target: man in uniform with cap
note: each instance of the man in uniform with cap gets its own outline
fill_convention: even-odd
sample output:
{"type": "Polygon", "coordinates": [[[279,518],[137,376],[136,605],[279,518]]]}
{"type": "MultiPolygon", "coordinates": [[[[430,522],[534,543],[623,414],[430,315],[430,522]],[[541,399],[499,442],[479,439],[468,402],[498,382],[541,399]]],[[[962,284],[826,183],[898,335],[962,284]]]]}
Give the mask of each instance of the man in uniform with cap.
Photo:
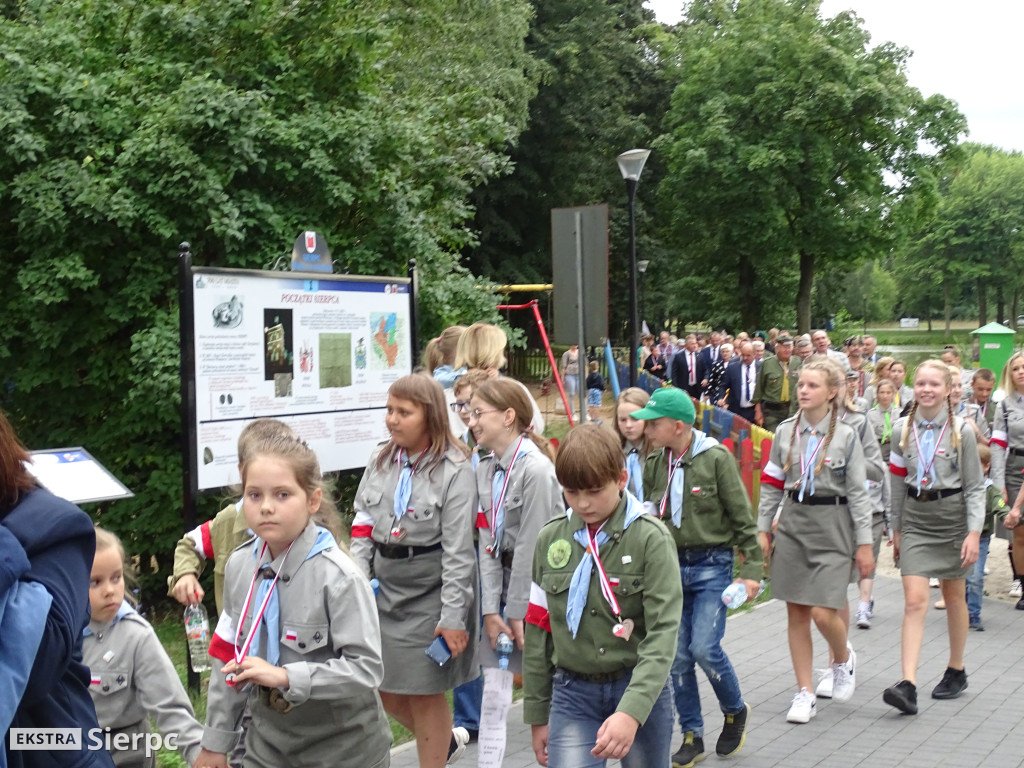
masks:
{"type": "Polygon", "coordinates": [[[765,358],[757,375],[756,385],[752,400],[755,404],[755,423],[769,431],[774,432],[778,424],[789,416],[795,410],[797,382],[802,361],[793,355],[793,338],[787,333],[781,333],[776,339],[776,356],[765,358]]]}

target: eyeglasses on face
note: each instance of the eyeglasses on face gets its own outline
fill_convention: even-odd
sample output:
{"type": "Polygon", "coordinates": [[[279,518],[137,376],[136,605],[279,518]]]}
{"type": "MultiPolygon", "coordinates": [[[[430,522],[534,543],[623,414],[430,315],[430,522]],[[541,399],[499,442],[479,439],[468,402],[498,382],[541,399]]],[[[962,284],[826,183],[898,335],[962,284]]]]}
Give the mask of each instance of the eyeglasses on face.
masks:
{"type": "Polygon", "coordinates": [[[450,408],[453,412],[458,413],[469,410],[469,401],[460,401],[456,400],[456,401],[450,404],[450,408]]]}
{"type": "Polygon", "coordinates": [[[482,415],[488,413],[497,413],[501,411],[498,409],[492,409],[482,410],[478,408],[469,411],[469,418],[472,420],[479,420],[482,415]]]}

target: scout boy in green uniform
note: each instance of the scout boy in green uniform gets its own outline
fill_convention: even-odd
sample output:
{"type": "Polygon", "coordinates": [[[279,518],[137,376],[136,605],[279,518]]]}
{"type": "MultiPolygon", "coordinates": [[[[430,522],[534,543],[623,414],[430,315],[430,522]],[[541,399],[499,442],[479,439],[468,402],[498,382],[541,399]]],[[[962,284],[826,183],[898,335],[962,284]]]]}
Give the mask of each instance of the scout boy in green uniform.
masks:
{"type": "Polygon", "coordinates": [[[619,444],[612,432],[595,425],[584,425],[569,431],[558,452],[554,470],[572,509],[545,524],[537,537],[533,558],[530,600],[526,616],[523,670],[524,682],[524,721],[533,725],[533,746],[538,762],[551,768],[602,765],[609,759],[619,759],[626,768],[666,767],[670,762],[672,721],[671,691],[667,681],[674,654],[682,603],[681,584],[675,573],[676,554],[671,537],[662,522],[646,513],[641,502],[625,490],[628,478],[619,444]]]}
{"type": "Polygon", "coordinates": [[[782,333],[776,340],[776,356],[766,357],[757,375],[754,393],[751,399],[755,404],[755,423],[769,431],[774,432],[779,423],[787,418],[795,410],[797,382],[802,361],[793,355],[793,339],[788,333],[782,333]]]}
{"type": "Polygon", "coordinates": [[[763,557],[757,538],[755,518],[736,463],[729,451],[713,439],[694,429],[695,411],[693,402],[681,389],[665,388],[653,393],[646,407],[632,414],[636,419],[649,421],[645,433],[660,451],[651,452],[645,463],[643,481],[646,496],[669,529],[676,544],[684,598],[676,655],[671,674],[676,708],[685,741],[671,759],[675,768],[689,768],[704,757],[703,724],[695,667],[698,663],[709,678],[726,720],[716,746],[718,756],[732,756],[743,746],[750,707],[742,698],[736,674],[720,643],[724,635],[726,609],[720,596],[733,581],[734,546],[741,552],[740,578],[751,597],[758,591],[763,569],[763,557]]]}

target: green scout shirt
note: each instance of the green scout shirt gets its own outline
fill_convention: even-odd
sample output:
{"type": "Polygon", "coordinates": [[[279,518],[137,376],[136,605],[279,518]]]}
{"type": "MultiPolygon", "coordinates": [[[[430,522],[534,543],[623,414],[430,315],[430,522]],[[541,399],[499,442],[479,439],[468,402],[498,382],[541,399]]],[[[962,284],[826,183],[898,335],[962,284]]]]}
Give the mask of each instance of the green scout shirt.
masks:
{"type": "MultiPolygon", "coordinates": [[[[754,393],[751,399],[753,403],[775,403],[782,402],[782,378],[784,373],[781,361],[775,356],[770,358],[765,357],[757,376],[754,393]]],[[[788,362],[789,398],[791,404],[796,402],[796,395],[799,373],[802,363],[799,357],[793,355],[788,362]]]]}
{"type": "MultiPolygon", "coordinates": [[[[737,547],[744,559],[739,572],[742,578],[757,581],[763,577],[763,555],[757,539],[756,519],[733,456],[725,447],[719,444],[712,447],[697,456],[692,457],[692,445],[688,447],[681,464],[684,475],[684,494],[681,525],[677,529],[671,522],[669,507],[666,502],[664,521],[679,549],[698,547],[737,547]]],[[[643,475],[645,497],[660,509],[668,484],[668,466],[665,448],[652,452],[646,459],[643,475]]]]}
{"type": "Polygon", "coordinates": [[[549,521],[540,531],[533,554],[532,580],[545,592],[550,631],[527,621],[523,663],[525,723],[541,725],[548,722],[554,669],[558,667],[582,674],[610,673],[632,668],[632,677],[616,709],[644,724],[666,683],[675,654],[683,600],[676,550],[665,526],[650,514],[642,514],[624,530],[626,501],[624,496],[603,529],[611,538],[601,547],[600,556],[624,617],[632,620],[635,626],[627,641],[611,634],[616,621],[601,592],[596,567],[592,570],[586,605],[574,639],[565,620],[571,577],[586,551],[572,536],[587,524],[571,512],[549,521]]]}
{"type": "Polygon", "coordinates": [[[982,536],[988,536],[992,534],[997,523],[1001,525],[1009,511],[1007,504],[1004,500],[1001,492],[994,484],[989,481],[986,486],[986,512],[984,525],[982,531],[982,536]]]}
{"type": "MultiPolygon", "coordinates": [[[[245,541],[253,538],[240,503],[231,503],[220,511],[213,519],[199,526],[196,530],[207,528],[213,549],[215,601],[218,615],[223,611],[223,593],[224,577],[227,561],[232,552],[245,541]]],[[[175,549],[172,575],[168,579],[168,595],[182,575],[193,574],[198,579],[204,571],[206,560],[197,550],[194,540],[187,535],[179,540],[175,549]]]]}

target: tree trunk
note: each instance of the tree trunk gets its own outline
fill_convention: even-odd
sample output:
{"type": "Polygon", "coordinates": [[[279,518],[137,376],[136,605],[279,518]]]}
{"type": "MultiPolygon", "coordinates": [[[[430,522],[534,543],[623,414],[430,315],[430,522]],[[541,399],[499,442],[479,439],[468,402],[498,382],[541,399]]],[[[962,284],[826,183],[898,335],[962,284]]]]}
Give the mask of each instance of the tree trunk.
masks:
{"type": "Polygon", "coordinates": [[[943,289],[944,313],[945,327],[945,333],[948,337],[951,331],[951,322],[952,306],[950,284],[950,280],[946,277],[942,283],[943,289]]]}
{"type": "Polygon", "coordinates": [[[800,276],[796,306],[797,314],[798,332],[802,334],[808,333],[811,329],[811,301],[814,273],[814,255],[800,250],[799,266],[800,270],[800,276]]]}
{"type": "Polygon", "coordinates": [[[987,324],[987,292],[985,283],[980,277],[977,280],[978,306],[978,318],[979,328],[987,324]]]}
{"type": "Polygon", "coordinates": [[[1007,319],[1005,311],[1005,303],[1002,283],[997,283],[996,288],[997,314],[997,322],[1002,323],[1007,319]]]}
{"type": "Polygon", "coordinates": [[[760,318],[761,302],[756,283],[756,271],[751,257],[747,254],[741,252],[738,259],[738,287],[737,294],[740,304],[740,313],[741,327],[748,332],[752,332],[757,329],[757,324],[760,318]]]}
{"type": "Polygon", "coordinates": [[[1015,330],[1018,328],[1017,320],[1019,309],[1019,297],[1020,293],[1018,287],[1015,287],[1012,294],[1011,307],[1011,314],[1009,327],[1015,330]]]}

